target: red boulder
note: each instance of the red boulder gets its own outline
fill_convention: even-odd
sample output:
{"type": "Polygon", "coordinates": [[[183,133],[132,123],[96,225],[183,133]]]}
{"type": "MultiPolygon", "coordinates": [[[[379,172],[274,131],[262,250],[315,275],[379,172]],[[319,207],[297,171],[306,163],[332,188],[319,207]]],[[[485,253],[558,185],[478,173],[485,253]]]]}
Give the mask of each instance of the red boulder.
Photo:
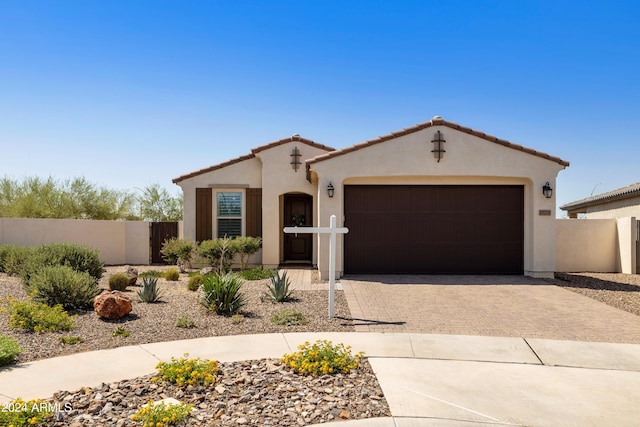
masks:
{"type": "Polygon", "coordinates": [[[119,319],[125,316],[132,311],[132,306],[131,299],[122,292],[118,291],[104,291],[94,299],[94,308],[99,317],[107,319],[119,319]]]}

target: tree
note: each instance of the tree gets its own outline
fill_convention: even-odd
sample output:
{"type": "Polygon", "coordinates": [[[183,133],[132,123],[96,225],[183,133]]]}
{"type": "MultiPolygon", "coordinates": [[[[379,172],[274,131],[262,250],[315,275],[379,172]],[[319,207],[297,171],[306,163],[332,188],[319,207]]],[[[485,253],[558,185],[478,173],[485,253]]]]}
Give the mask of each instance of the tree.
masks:
{"type": "Polygon", "coordinates": [[[171,196],[166,189],[162,188],[156,183],[146,187],[142,191],[142,195],[138,197],[139,215],[143,220],[158,222],[168,221],[170,222],[182,220],[183,204],[182,197],[176,196],[171,196]]]}

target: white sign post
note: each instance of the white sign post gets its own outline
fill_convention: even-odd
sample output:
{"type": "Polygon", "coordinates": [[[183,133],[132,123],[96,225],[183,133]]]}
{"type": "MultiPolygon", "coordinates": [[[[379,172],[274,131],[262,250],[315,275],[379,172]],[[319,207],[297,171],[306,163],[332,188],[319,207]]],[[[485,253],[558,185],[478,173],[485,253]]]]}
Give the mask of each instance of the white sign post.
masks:
{"type": "Polygon", "coordinates": [[[333,318],[335,304],[334,300],[335,288],[335,276],[336,254],[336,234],[344,234],[348,233],[348,228],[343,227],[339,228],[336,227],[336,216],[331,214],[330,221],[330,227],[284,227],[284,233],[307,233],[330,234],[329,253],[329,307],[328,312],[329,318],[333,318]]]}

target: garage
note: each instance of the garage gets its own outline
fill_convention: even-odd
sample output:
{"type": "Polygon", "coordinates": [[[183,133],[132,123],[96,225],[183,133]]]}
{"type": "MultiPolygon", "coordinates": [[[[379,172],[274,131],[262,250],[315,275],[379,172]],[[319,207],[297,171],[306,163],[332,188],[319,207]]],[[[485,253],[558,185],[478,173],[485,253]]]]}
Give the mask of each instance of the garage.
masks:
{"type": "Polygon", "coordinates": [[[518,185],[345,185],[344,190],[344,225],[350,229],[344,238],[344,272],[350,274],[523,274],[524,222],[524,186],[518,185]]]}

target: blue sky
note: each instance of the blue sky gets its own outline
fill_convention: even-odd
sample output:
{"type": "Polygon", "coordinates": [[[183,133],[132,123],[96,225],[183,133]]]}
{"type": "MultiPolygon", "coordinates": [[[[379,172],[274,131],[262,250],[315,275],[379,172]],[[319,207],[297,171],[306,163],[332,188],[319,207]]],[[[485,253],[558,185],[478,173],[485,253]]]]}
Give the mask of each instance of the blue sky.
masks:
{"type": "Polygon", "coordinates": [[[620,187],[639,181],[640,78],[640,3],[633,1],[347,1],[88,1],[4,0],[0,2],[0,175],[16,179],[34,175],[62,179],[83,176],[94,183],[120,189],[141,188],[156,182],[177,194],[179,188],[171,183],[171,178],[248,153],[252,148],[296,133],[338,149],[428,120],[434,115],[571,161],[571,166],[559,174],[556,190],[558,205],[620,187]]]}

